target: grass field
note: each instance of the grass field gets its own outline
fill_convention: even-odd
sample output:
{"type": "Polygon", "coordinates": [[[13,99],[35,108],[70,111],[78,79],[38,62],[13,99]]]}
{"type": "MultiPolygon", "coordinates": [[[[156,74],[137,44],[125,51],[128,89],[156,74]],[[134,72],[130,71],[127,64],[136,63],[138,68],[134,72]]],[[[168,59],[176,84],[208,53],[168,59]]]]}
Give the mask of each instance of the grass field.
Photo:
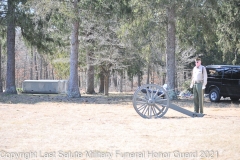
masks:
{"type": "MultiPolygon", "coordinates": [[[[204,111],[206,115],[202,118],[192,118],[170,109],[168,111],[162,119],[143,119],[136,113],[131,102],[132,98],[132,93],[111,93],[108,97],[99,94],[93,95],[82,95],[82,98],[69,99],[64,95],[34,95],[30,94],[8,95],[0,94],[0,111],[1,115],[0,122],[0,159],[82,159],[145,159],[232,159],[239,159],[240,155],[240,103],[233,103],[228,100],[223,100],[219,103],[211,103],[206,97],[204,111]]],[[[171,102],[192,111],[193,109],[193,103],[191,99],[180,99],[171,102]]]]}

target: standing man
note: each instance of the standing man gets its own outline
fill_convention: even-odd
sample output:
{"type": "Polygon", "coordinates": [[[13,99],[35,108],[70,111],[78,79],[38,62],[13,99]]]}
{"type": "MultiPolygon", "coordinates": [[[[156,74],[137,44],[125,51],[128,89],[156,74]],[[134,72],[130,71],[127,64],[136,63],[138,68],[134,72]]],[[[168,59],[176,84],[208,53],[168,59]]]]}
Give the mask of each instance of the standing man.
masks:
{"type": "Polygon", "coordinates": [[[193,69],[191,83],[190,88],[193,88],[194,100],[194,112],[199,113],[199,109],[200,109],[200,113],[203,114],[203,96],[205,87],[207,83],[207,72],[205,67],[201,65],[201,58],[196,58],[195,61],[195,65],[196,65],[193,69]]]}

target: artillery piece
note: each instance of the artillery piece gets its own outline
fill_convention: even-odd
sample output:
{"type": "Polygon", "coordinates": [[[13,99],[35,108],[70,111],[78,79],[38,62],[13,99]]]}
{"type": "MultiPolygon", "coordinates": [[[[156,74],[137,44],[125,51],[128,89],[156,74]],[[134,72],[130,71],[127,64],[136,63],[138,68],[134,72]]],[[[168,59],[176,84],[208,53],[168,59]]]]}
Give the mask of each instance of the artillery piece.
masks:
{"type": "Polygon", "coordinates": [[[182,113],[191,117],[202,117],[205,115],[203,114],[197,113],[187,110],[176,105],[171,103],[169,99],[169,96],[166,90],[162,87],[158,85],[154,84],[145,84],[147,85],[143,85],[136,90],[133,96],[133,104],[134,108],[136,111],[141,117],[150,119],[153,118],[160,118],[164,116],[168,110],[170,108],[174,110],[182,113]]]}

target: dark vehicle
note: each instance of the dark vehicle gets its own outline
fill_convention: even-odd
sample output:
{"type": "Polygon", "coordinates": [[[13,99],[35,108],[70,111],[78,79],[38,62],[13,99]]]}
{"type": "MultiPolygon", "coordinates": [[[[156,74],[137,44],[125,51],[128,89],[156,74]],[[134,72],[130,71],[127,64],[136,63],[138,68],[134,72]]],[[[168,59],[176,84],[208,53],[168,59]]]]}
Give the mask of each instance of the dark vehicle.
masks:
{"type": "Polygon", "coordinates": [[[220,101],[221,97],[225,97],[223,98],[229,97],[233,101],[238,101],[240,97],[240,66],[232,65],[208,65],[210,66],[206,66],[206,68],[208,76],[207,83],[205,91],[206,94],[209,94],[209,97],[210,101],[215,102],[216,102],[220,101]]]}

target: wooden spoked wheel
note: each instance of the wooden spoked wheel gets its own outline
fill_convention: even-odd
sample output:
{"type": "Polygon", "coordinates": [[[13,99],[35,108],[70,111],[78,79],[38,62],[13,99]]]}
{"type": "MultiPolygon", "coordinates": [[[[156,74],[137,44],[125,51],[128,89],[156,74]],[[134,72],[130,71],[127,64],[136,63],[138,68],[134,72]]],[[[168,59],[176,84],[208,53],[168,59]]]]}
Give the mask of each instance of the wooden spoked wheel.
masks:
{"type": "Polygon", "coordinates": [[[133,96],[133,104],[134,108],[136,111],[141,117],[150,119],[153,118],[160,118],[165,115],[169,107],[169,100],[168,95],[165,89],[157,85],[153,84],[145,84],[147,85],[143,85],[136,90],[133,96]]]}

